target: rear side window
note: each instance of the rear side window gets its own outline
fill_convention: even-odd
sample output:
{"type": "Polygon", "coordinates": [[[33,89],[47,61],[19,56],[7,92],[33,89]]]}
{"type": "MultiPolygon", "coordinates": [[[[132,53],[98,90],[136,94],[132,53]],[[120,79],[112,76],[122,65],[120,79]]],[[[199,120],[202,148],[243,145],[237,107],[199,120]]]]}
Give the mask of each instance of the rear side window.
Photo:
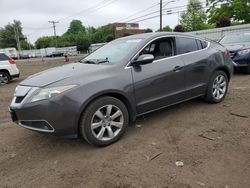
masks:
{"type": "Polygon", "coordinates": [[[0,61],[3,61],[10,60],[8,56],[2,53],[0,53],[0,61]]]}
{"type": "Polygon", "coordinates": [[[197,40],[196,40],[198,47],[199,50],[203,49],[202,42],[203,41],[197,40]]]}
{"type": "Polygon", "coordinates": [[[197,45],[197,41],[198,40],[189,38],[181,37],[177,37],[176,40],[176,50],[178,55],[187,53],[199,50],[198,43],[197,45]]]}
{"type": "Polygon", "coordinates": [[[201,41],[203,49],[207,48],[208,44],[206,41],[201,41]]]}

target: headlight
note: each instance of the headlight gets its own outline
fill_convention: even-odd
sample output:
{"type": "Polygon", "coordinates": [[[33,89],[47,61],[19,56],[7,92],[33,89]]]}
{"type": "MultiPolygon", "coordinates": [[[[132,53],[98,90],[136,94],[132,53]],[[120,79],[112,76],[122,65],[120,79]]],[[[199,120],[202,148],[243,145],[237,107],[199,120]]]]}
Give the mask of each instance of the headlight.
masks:
{"type": "Polygon", "coordinates": [[[240,55],[245,55],[249,53],[250,53],[250,49],[244,49],[246,50],[242,50],[237,53],[240,55]]]}
{"type": "Polygon", "coordinates": [[[33,96],[30,101],[30,102],[34,102],[42,100],[48,99],[52,97],[62,93],[66,91],[71,89],[77,85],[69,85],[67,86],[62,86],[50,88],[40,89],[40,91],[33,96]]]}

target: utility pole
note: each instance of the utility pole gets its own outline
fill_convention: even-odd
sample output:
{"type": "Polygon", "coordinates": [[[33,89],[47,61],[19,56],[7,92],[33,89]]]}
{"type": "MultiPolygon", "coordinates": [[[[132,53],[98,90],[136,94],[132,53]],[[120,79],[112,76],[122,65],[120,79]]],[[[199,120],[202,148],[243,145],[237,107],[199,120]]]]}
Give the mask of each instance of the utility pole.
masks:
{"type": "Polygon", "coordinates": [[[162,0],[160,0],[160,31],[162,31],[162,0]]]}
{"type": "Polygon", "coordinates": [[[18,28],[16,28],[16,27],[13,23],[14,34],[15,32],[15,37],[17,45],[18,53],[20,58],[21,48],[19,35],[18,28]]]}
{"type": "Polygon", "coordinates": [[[56,24],[60,22],[57,21],[49,21],[49,24],[50,22],[53,26],[54,31],[55,43],[56,48],[57,46],[57,42],[56,29],[56,24]]]}

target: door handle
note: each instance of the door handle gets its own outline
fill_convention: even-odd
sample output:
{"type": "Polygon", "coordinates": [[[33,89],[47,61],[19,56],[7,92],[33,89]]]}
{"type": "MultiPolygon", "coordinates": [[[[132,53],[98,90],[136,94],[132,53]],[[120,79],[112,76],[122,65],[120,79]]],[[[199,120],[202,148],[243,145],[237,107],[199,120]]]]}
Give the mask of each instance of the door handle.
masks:
{"type": "Polygon", "coordinates": [[[173,71],[176,72],[177,72],[181,71],[183,67],[181,66],[178,66],[174,67],[173,71]]]}

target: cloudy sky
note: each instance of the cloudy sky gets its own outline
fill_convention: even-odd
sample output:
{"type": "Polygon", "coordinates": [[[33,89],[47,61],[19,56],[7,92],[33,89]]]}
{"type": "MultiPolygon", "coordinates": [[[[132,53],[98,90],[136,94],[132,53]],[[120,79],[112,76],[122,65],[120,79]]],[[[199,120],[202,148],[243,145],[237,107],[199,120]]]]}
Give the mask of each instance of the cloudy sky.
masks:
{"type": "MultiPolygon", "coordinates": [[[[38,37],[48,35],[48,36],[53,35],[52,25],[47,22],[53,20],[59,21],[56,28],[58,36],[60,35],[68,29],[69,23],[72,19],[80,19],[85,26],[93,26],[98,27],[109,23],[118,22],[131,21],[129,22],[140,21],[140,28],[150,28],[154,30],[159,29],[159,17],[148,20],[142,20],[151,17],[158,16],[159,4],[159,0],[85,0],[11,0],[0,0],[0,27],[3,27],[14,19],[22,21],[23,32],[33,44],[38,37]],[[146,17],[142,17],[147,14],[149,14],[146,17]]],[[[170,0],[163,0],[164,9],[170,10],[171,8],[173,14],[169,15],[164,15],[163,20],[163,25],[169,25],[173,27],[178,24],[178,12],[184,10],[188,0],[172,0],[177,2],[169,2],[170,0]]]]}

